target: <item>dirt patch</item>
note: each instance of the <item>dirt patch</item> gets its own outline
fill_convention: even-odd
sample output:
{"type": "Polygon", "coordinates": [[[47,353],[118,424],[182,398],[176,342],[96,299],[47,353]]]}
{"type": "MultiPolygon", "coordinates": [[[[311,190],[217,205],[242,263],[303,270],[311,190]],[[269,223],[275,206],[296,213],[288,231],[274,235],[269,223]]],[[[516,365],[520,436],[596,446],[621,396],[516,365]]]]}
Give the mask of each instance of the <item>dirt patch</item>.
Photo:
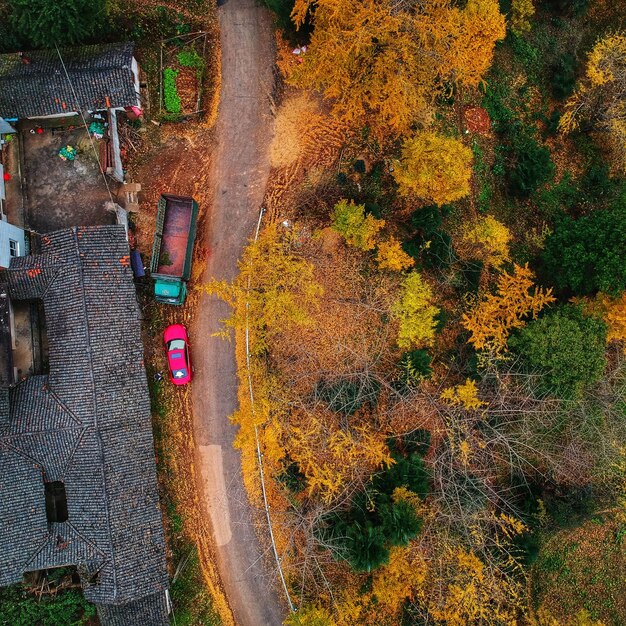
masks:
{"type": "Polygon", "coordinates": [[[176,85],[178,94],[180,98],[183,113],[192,113],[196,111],[197,107],[198,94],[199,84],[196,70],[189,67],[180,67],[178,75],[176,79],[176,85]]]}
{"type": "Polygon", "coordinates": [[[107,183],[115,199],[118,187],[115,182],[102,176],[96,154],[102,140],[94,140],[93,148],[86,130],[82,126],[63,130],[46,129],[43,134],[32,134],[26,129],[22,134],[24,149],[24,174],[26,181],[26,196],[27,220],[30,227],[39,232],[47,232],[73,226],[107,224],[115,224],[115,216],[104,209],[104,203],[110,200],[107,183]],[[59,156],[59,150],[68,144],[78,151],[75,161],[63,161],[59,156]]]}

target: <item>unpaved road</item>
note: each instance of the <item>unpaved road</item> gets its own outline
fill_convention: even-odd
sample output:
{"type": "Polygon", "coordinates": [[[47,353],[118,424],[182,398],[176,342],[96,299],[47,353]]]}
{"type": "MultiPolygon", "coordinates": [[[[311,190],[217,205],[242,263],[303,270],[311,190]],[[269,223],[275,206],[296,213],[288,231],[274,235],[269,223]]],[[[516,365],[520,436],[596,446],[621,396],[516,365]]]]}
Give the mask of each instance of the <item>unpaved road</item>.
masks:
{"type": "MultiPolygon", "coordinates": [[[[219,570],[230,605],[239,626],[281,626],[284,615],[281,600],[275,590],[277,578],[268,555],[262,554],[253,523],[253,514],[243,486],[240,455],[232,446],[237,431],[228,418],[237,409],[237,378],[233,343],[210,336],[219,328],[219,322],[230,314],[228,308],[215,298],[202,295],[191,330],[195,371],[192,395],[200,497],[212,524],[219,570]]],[[[219,12],[222,53],[222,86],[212,173],[209,179],[213,192],[206,238],[202,244],[209,250],[204,282],[213,278],[231,280],[237,273],[237,263],[243,248],[254,231],[269,172],[269,145],[273,130],[273,121],[270,110],[274,60],[273,31],[270,14],[253,0],[219,0],[219,12]]]]}

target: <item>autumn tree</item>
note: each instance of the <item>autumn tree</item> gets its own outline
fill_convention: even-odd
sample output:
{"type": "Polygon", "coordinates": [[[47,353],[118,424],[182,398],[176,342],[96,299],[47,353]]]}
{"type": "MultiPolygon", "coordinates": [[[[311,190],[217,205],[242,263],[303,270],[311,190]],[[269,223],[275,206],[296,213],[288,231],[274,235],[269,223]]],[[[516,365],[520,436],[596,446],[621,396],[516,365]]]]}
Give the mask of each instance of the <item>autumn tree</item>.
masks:
{"type": "Polygon", "coordinates": [[[245,250],[243,258],[239,263],[239,275],[232,285],[224,281],[212,281],[205,288],[208,292],[216,294],[233,308],[233,313],[225,322],[227,327],[238,329],[249,326],[253,339],[251,350],[256,353],[264,351],[270,338],[274,335],[285,331],[289,326],[306,324],[310,321],[309,314],[321,293],[321,288],[313,276],[313,266],[292,251],[290,241],[294,233],[281,233],[276,225],[272,224],[266,228],[256,242],[251,243],[245,250]]]}
{"type": "Polygon", "coordinates": [[[447,81],[476,85],[491,63],[495,42],[504,37],[504,17],[499,13],[497,0],[469,0],[464,9],[458,9],[448,0],[403,5],[392,0],[296,0],[292,17],[297,25],[302,24],[312,7],[313,32],[310,44],[300,64],[295,67],[289,80],[296,85],[319,90],[333,102],[334,112],[349,124],[359,126],[370,124],[379,136],[404,135],[415,122],[425,123],[429,120],[433,98],[442,91],[447,81]]]}
{"type": "Polygon", "coordinates": [[[597,42],[588,57],[585,77],[567,103],[565,112],[558,125],[563,132],[570,132],[578,128],[584,120],[596,128],[607,132],[607,138],[613,147],[616,161],[622,172],[626,172],[626,35],[618,33],[605,36],[597,42]]]}
{"type": "Polygon", "coordinates": [[[514,34],[519,36],[531,30],[531,19],[535,13],[535,7],[532,0],[513,0],[511,6],[511,13],[509,19],[509,28],[514,34]]]}
{"type": "Polygon", "coordinates": [[[393,175],[399,186],[400,193],[407,195],[413,194],[427,201],[440,205],[457,200],[468,195],[470,190],[471,167],[473,159],[473,152],[459,140],[432,132],[422,132],[404,142],[400,161],[395,168],[393,175]]]}
{"type": "Polygon", "coordinates": [[[462,324],[471,334],[468,341],[478,350],[488,350],[498,353],[506,349],[506,345],[509,334],[513,329],[524,327],[528,318],[535,318],[544,306],[554,301],[550,291],[535,287],[533,282],[534,276],[528,266],[515,266],[512,274],[504,273],[498,278],[496,293],[487,295],[469,314],[463,314],[462,324]]]}
{"type": "Polygon", "coordinates": [[[380,242],[377,247],[377,253],[376,260],[380,269],[387,269],[393,271],[401,271],[413,266],[416,261],[403,250],[401,242],[391,236],[389,239],[380,242]]]}
{"type": "Polygon", "coordinates": [[[459,252],[463,252],[467,258],[480,259],[486,265],[499,269],[506,262],[510,260],[509,251],[509,246],[512,236],[508,228],[492,216],[488,215],[467,224],[462,231],[462,237],[459,252]]]}
{"type": "Polygon", "coordinates": [[[614,341],[626,342],[626,292],[622,292],[618,297],[612,297],[600,291],[593,299],[580,299],[575,301],[583,304],[584,310],[586,314],[594,316],[604,321],[607,326],[607,342],[614,341]]]}
{"type": "Polygon", "coordinates": [[[432,303],[434,298],[431,289],[418,272],[414,271],[407,275],[403,282],[403,288],[401,296],[392,309],[392,313],[399,322],[399,326],[397,343],[400,348],[411,348],[427,346],[433,343],[437,324],[436,317],[439,312],[438,308],[432,303]]]}
{"type": "Polygon", "coordinates": [[[349,201],[344,199],[335,205],[332,214],[332,228],[343,236],[348,244],[356,247],[362,250],[372,250],[376,245],[376,239],[377,233],[384,227],[385,221],[376,218],[370,214],[365,214],[365,205],[358,205],[352,200],[349,201]]]}

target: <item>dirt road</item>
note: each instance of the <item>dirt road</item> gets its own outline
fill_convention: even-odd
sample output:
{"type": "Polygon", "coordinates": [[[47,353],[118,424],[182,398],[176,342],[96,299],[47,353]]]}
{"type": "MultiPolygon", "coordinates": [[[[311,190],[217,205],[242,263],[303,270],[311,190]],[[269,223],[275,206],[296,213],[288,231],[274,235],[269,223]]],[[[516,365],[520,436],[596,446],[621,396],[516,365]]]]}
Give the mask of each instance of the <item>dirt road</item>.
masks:
{"type": "MultiPolygon", "coordinates": [[[[202,502],[211,519],[220,574],[237,623],[241,626],[280,626],[284,613],[278,594],[274,591],[276,576],[266,555],[262,555],[253,524],[253,515],[243,486],[239,453],[232,447],[236,431],[228,419],[237,407],[237,379],[233,344],[211,336],[219,327],[219,321],[229,315],[228,307],[214,298],[202,296],[192,328],[195,377],[192,393],[199,479],[202,502]]],[[[209,250],[205,278],[232,279],[237,272],[237,261],[255,226],[270,168],[268,150],[273,128],[270,99],[273,82],[273,38],[271,16],[254,0],[219,0],[222,58],[222,86],[212,173],[209,179],[213,192],[206,241],[202,244],[209,250]]]]}

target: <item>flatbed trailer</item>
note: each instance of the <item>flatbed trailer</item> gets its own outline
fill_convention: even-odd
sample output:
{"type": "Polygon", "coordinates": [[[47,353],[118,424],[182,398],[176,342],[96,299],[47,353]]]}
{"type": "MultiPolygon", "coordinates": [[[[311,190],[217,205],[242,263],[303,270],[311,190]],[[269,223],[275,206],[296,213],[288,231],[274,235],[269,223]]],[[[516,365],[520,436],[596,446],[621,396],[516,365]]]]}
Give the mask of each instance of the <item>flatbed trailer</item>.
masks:
{"type": "Polygon", "coordinates": [[[155,282],[155,297],[157,301],[170,304],[181,305],[185,300],[187,289],[187,283],[190,277],[198,211],[198,206],[193,198],[168,194],[163,194],[158,202],[157,220],[150,267],[152,277],[155,282]]]}

